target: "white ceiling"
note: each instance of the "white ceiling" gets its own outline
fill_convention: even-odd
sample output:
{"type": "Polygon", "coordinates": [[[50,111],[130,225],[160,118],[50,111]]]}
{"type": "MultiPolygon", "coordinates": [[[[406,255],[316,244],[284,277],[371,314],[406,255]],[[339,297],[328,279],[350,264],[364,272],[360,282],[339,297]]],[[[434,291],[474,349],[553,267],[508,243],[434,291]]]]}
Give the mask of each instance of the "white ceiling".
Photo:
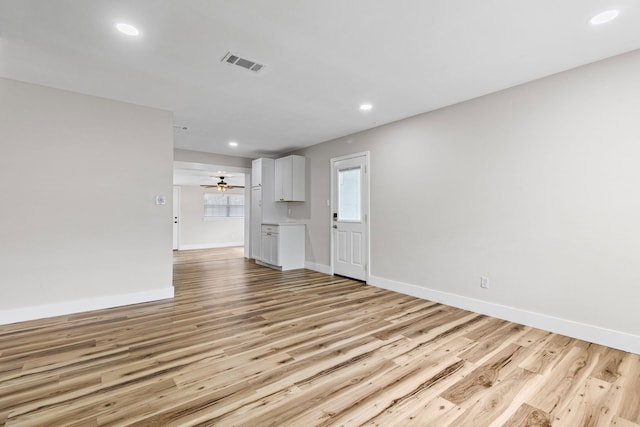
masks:
{"type": "Polygon", "coordinates": [[[268,0],[0,0],[0,76],[161,108],[174,111],[176,125],[189,127],[186,131],[175,129],[175,145],[179,148],[250,157],[279,154],[469,99],[574,67],[640,48],[640,2],[633,0],[268,0]],[[257,74],[219,62],[228,51],[267,65],[257,74]],[[613,7],[622,10],[618,20],[596,27],[587,24],[592,14],[613,7]],[[126,21],[139,27],[142,36],[130,38],[113,29],[116,21],[126,21]],[[363,114],[357,106],[364,101],[374,104],[373,110],[363,114]],[[232,139],[240,144],[235,150],[226,144],[232,139]]]}

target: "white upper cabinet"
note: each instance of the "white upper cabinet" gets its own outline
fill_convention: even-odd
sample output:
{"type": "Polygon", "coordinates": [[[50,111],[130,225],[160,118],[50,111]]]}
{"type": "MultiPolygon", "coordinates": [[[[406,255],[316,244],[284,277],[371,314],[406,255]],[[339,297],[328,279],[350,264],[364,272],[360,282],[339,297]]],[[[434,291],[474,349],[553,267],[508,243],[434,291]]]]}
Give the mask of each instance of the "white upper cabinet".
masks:
{"type": "Polygon", "coordinates": [[[296,155],[292,155],[275,160],[275,201],[305,201],[305,157],[296,155]]]}
{"type": "Polygon", "coordinates": [[[262,164],[265,159],[259,158],[261,159],[256,159],[252,161],[252,169],[251,182],[251,186],[254,187],[262,186],[262,164]]]}

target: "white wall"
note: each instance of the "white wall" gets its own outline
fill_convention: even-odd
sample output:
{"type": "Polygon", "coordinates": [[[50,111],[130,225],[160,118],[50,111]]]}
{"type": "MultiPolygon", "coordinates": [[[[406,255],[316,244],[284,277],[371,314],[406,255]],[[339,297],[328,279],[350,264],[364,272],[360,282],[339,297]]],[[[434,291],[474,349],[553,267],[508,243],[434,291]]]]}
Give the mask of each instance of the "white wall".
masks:
{"type": "MultiPolygon", "coordinates": [[[[236,246],[244,246],[244,218],[204,218],[204,209],[203,205],[204,193],[215,191],[215,189],[207,189],[197,186],[181,186],[180,231],[179,250],[236,246]]],[[[227,190],[227,194],[245,194],[243,189],[227,190]]]]}
{"type": "Polygon", "coordinates": [[[172,156],[172,114],[168,112],[6,79],[0,79],[0,184],[2,188],[2,208],[0,216],[0,323],[169,297],[173,297],[171,240],[172,156]],[[153,202],[156,195],[165,195],[167,205],[158,206],[153,202]]]}
{"type": "Polygon", "coordinates": [[[292,216],[308,221],[307,260],[310,264],[330,265],[329,207],[329,158],[369,150],[371,154],[371,283],[431,298],[569,334],[640,352],[640,322],[636,314],[640,293],[640,97],[640,51],[634,52],[368,131],[320,144],[297,152],[308,157],[308,202],[292,205],[292,216]],[[480,289],[480,275],[491,278],[490,290],[480,289]]]}

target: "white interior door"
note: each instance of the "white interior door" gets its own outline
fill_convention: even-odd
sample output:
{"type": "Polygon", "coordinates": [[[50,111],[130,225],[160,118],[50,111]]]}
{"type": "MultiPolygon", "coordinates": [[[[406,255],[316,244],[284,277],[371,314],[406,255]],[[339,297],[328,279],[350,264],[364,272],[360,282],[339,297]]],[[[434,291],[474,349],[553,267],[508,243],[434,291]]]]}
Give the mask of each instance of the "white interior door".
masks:
{"type": "Polygon", "coordinates": [[[347,158],[332,159],[332,241],[332,255],[333,273],[361,280],[367,281],[368,243],[368,202],[367,155],[363,154],[347,158]]]}
{"type": "Polygon", "coordinates": [[[173,187],[173,250],[179,250],[179,237],[180,205],[180,187],[173,187]]]}

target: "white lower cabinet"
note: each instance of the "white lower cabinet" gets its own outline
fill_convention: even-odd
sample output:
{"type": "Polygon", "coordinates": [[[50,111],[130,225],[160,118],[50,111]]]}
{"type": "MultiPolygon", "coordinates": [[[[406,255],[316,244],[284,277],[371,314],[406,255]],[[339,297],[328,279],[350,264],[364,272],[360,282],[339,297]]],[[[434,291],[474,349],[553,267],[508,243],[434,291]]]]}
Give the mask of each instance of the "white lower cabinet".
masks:
{"type": "Polygon", "coordinates": [[[261,254],[258,263],[274,268],[285,270],[304,268],[305,254],[305,228],[304,224],[262,224],[261,229],[261,254]]]}
{"type": "Polygon", "coordinates": [[[278,240],[279,238],[278,227],[268,226],[263,225],[261,235],[261,256],[260,260],[265,263],[277,266],[281,265],[279,261],[278,252],[278,240]]]}

